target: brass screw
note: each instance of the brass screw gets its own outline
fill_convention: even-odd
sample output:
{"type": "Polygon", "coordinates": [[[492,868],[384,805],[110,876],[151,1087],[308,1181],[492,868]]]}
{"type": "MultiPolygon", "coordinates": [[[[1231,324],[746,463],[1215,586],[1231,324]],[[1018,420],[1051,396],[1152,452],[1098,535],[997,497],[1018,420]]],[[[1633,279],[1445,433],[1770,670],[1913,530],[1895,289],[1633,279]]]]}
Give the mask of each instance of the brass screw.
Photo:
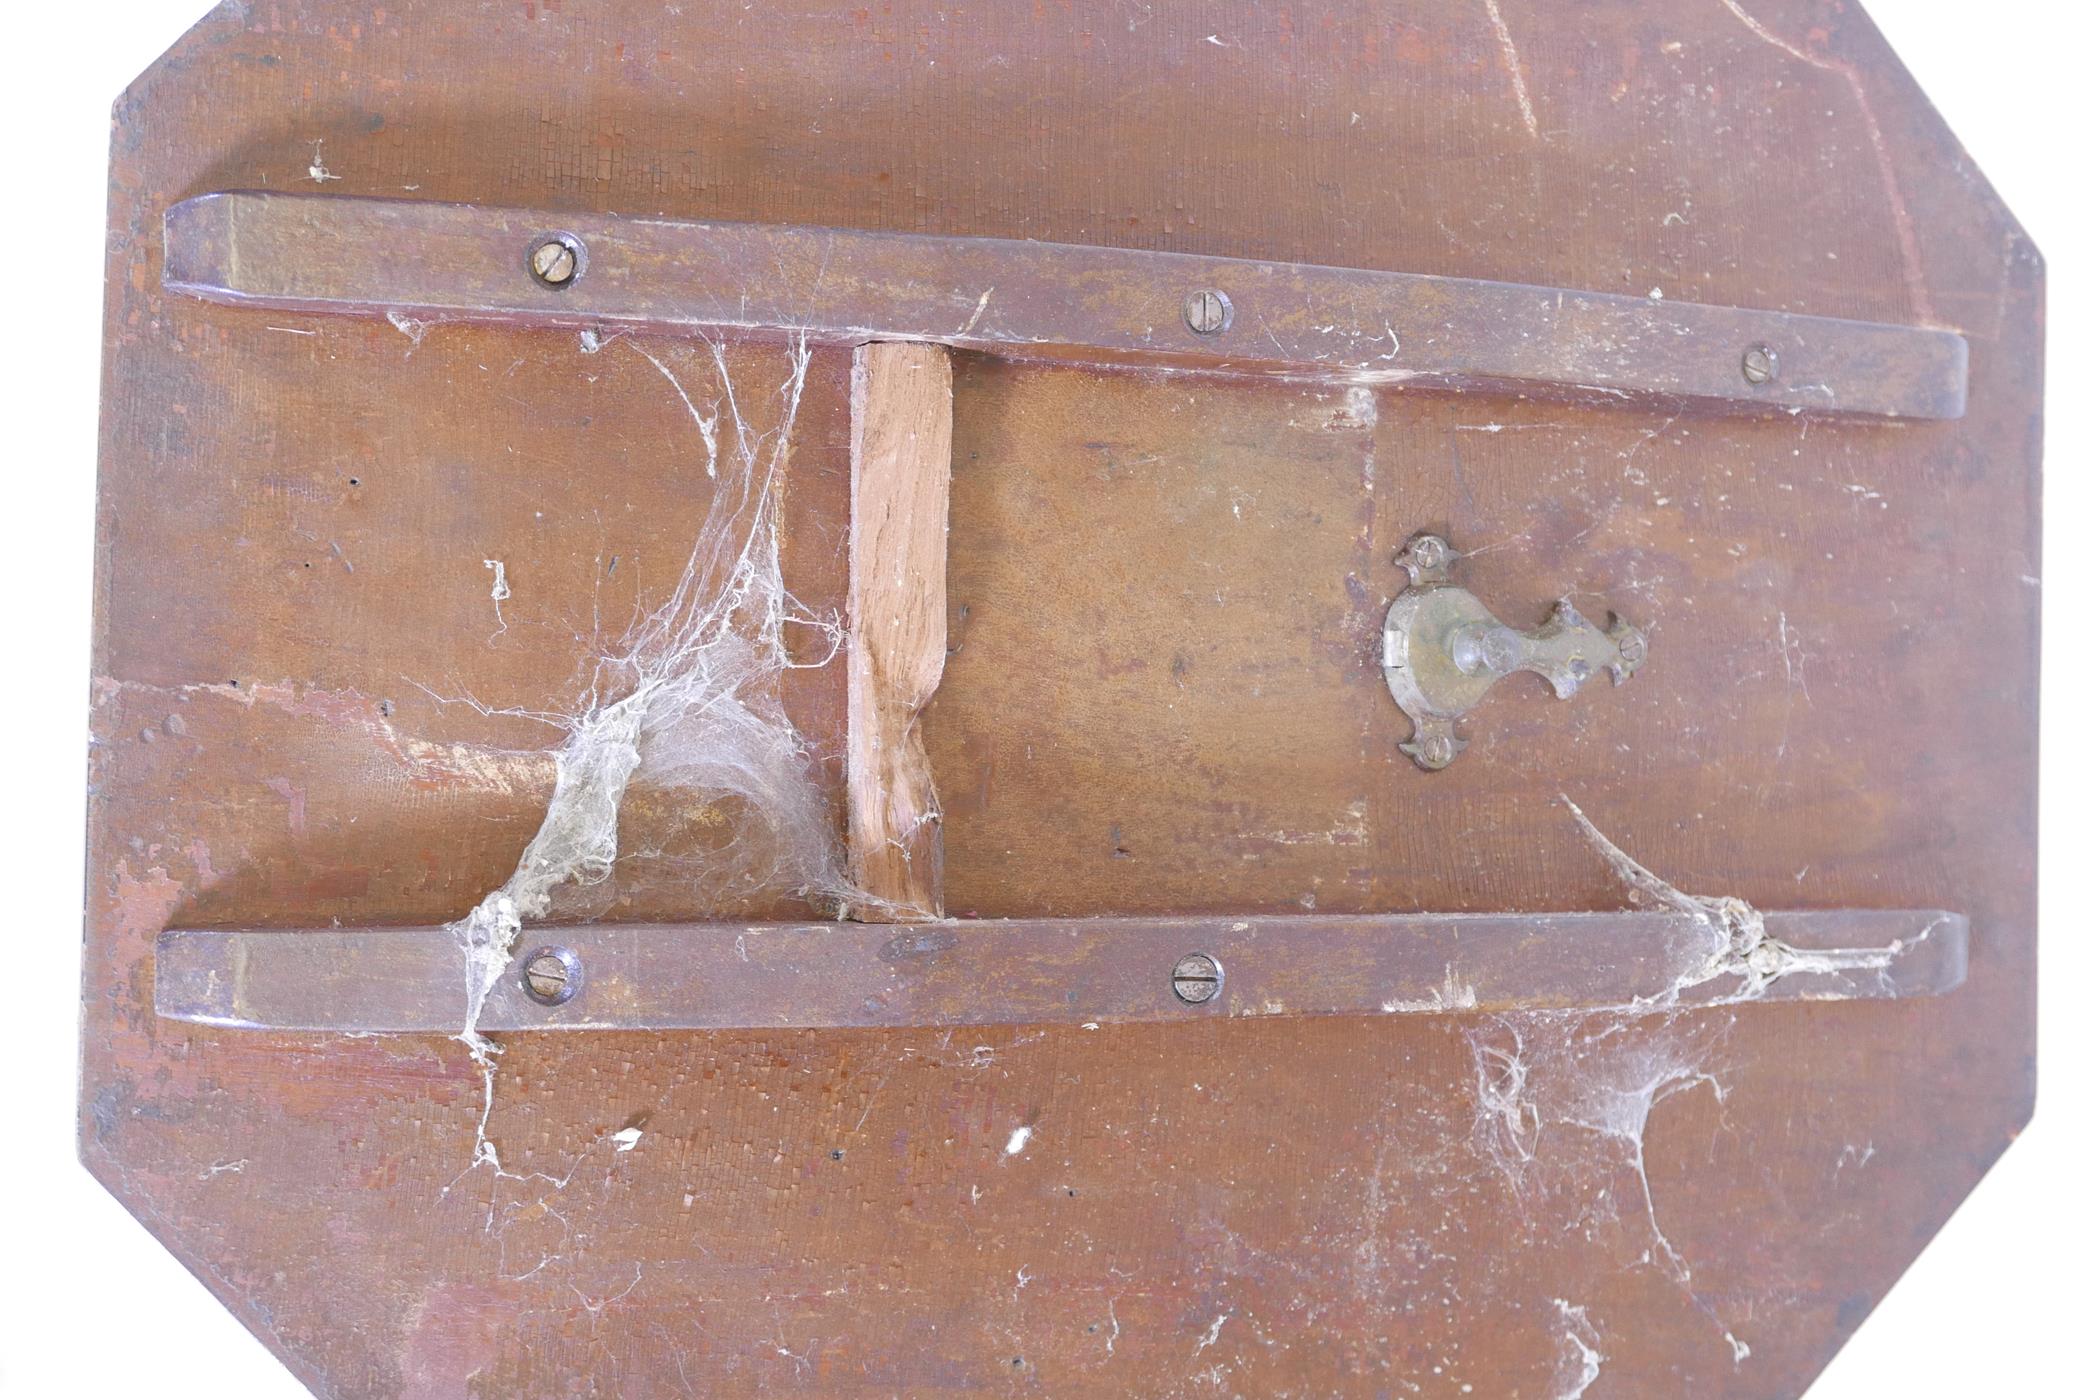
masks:
{"type": "Polygon", "coordinates": [[[1744,353],[1741,369],[1745,378],[1751,385],[1764,384],[1773,378],[1776,373],[1777,353],[1768,346],[1760,344],[1749,347],[1744,353]]]}
{"type": "Polygon", "coordinates": [[[1440,732],[1431,734],[1417,740],[1411,745],[1402,745],[1403,750],[1411,752],[1425,768],[1436,771],[1450,765],[1458,755],[1458,746],[1453,736],[1440,732]]]}
{"type": "Polygon", "coordinates": [[[524,961],[523,981],[526,992],[536,1001],[548,1006],[560,1005],[573,997],[580,987],[581,967],[576,955],[570,949],[549,946],[538,949],[524,961]]]}
{"type": "Polygon", "coordinates": [[[1413,537],[1397,556],[1394,562],[1408,572],[1411,584],[1418,584],[1428,575],[1451,566],[1460,556],[1441,536],[1425,533],[1413,537]]]}
{"type": "Polygon", "coordinates": [[[1183,314],[1185,323],[1191,331],[1199,335],[1213,335],[1221,332],[1229,326],[1232,318],[1232,306],[1228,297],[1221,291],[1213,289],[1200,289],[1189,294],[1184,303],[1183,314]]]}
{"type": "Polygon", "coordinates": [[[580,265],[578,253],[580,245],[566,236],[553,236],[540,241],[532,250],[529,257],[529,267],[534,277],[544,285],[557,288],[566,286],[575,279],[580,265]]]}
{"type": "Polygon", "coordinates": [[[1191,953],[1181,958],[1174,967],[1172,975],[1172,986],[1175,996],[1186,1004],[1197,1005],[1213,999],[1221,988],[1224,974],[1221,966],[1216,959],[1207,954],[1191,953]]]}

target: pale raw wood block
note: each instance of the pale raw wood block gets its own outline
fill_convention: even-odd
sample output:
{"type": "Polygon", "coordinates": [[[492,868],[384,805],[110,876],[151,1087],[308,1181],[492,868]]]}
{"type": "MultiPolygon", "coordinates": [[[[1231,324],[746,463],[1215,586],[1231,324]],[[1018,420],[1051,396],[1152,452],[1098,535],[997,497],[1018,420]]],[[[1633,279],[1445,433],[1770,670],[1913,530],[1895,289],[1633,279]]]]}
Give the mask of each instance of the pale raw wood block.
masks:
{"type": "Polygon", "coordinates": [[[942,913],[940,807],[918,728],[919,715],[939,684],[946,655],[946,565],[952,429],[952,379],[949,352],[941,346],[896,342],[865,345],[855,352],[852,379],[852,501],[848,729],[848,847],[851,875],[867,897],[850,912],[867,922],[937,919],[942,913]]]}

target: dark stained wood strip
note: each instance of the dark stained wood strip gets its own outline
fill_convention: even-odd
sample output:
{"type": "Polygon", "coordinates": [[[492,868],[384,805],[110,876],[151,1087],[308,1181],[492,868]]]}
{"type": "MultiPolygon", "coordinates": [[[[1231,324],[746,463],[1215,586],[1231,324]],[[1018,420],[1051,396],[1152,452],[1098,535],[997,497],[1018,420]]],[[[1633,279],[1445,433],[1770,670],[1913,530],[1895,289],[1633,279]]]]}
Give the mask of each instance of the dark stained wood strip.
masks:
{"type": "Polygon", "coordinates": [[[1020,358],[1149,365],[1358,383],[1470,387],[1547,387],[1574,398],[1696,399],[1737,407],[1937,419],[1960,418],[1966,405],[1967,341],[1948,331],[1472,279],[1025,241],[650,219],[336,196],[230,192],[195,196],[166,211],[166,287],[222,303],[295,311],[771,334],[805,334],[817,341],[922,340],[1020,358]],[[557,233],[581,245],[581,273],[560,288],[541,285],[527,268],[532,248],[557,233]],[[1208,293],[1212,330],[1200,334],[1188,299],[1208,293]]]}
{"type": "MultiPolygon", "coordinates": [[[[1106,1023],[1226,1016],[1312,1016],[1658,1008],[1746,1000],[1859,1000],[1940,994],[1966,977],[1969,920],[1943,911],[1857,909],[1767,914],[1767,934],[1798,954],[1799,968],[1760,985],[1733,969],[1710,977],[1714,926],[1676,912],[950,921],[900,928],[848,923],[601,925],[539,928],[519,943],[520,963],[546,944],[571,949],[582,967],[582,990],[556,1008],[536,1004],[507,976],[481,1012],[482,1030],[803,1028],[1106,1023]],[[1222,986],[1208,1002],[1191,1006],[1175,994],[1170,975],[1188,953],[1209,953],[1223,968],[1222,986]]],[[[461,950],[444,928],[168,931],[159,938],[154,998],[161,1017],[242,1028],[413,1032],[456,1030],[461,1017],[461,950]]]]}

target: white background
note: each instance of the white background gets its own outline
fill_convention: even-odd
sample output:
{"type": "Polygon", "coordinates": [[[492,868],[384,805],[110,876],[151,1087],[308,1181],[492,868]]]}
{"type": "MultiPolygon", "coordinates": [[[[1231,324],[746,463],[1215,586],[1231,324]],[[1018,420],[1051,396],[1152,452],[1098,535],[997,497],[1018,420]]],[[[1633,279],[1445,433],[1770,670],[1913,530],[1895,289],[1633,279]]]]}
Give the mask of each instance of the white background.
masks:
{"type": "MultiPolygon", "coordinates": [[[[10,5],[0,16],[7,66],[0,267],[5,423],[0,430],[0,707],[0,1065],[0,1395],[34,1397],[170,1396],[295,1397],[305,1393],[77,1164],[73,1145],[90,589],[108,107],[117,92],[198,17],[205,0],[10,5]]],[[[2084,0],[1880,0],[1871,13],[2050,261],[2042,889],[2041,1094],[2038,1118],[1811,1391],[1814,1400],[2092,1394],[2096,1291],[2094,1043],[2100,1035],[2093,899],[2095,771],[2100,547],[2091,536],[2096,495],[2096,219],[2095,22],[2084,0]]],[[[1575,0],[1501,0],[1505,9],[1575,0]]]]}

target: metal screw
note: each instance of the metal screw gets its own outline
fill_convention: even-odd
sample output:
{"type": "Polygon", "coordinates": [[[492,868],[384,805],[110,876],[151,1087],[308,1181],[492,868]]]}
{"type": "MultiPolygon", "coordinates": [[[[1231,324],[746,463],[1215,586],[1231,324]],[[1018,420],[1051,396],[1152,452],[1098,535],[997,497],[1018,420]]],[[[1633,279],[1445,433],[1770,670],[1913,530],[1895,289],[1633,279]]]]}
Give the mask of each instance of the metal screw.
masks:
{"type": "Polygon", "coordinates": [[[1743,354],[1742,371],[1745,378],[1750,384],[1764,384],[1773,378],[1776,373],[1777,353],[1767,345],[1760,344],[1749,347],[1743,354]]]}
{"type": "Polygon", "coordinates": [[[1408,571],[1411,583],[1419,583],[1424,576],[1446,568],[1457,560],[1457,554],[1442,537],[1432,534],[1422,534],[1413,538],[1396,557],[1395,563],[1408,571]]]}
{"type": "Polygon", "coordinates": [[[1192,953],[1183,957],[1176,963],[1172,975],[1172,987],[1177,998],[1190,1005],[1202,1004],[1214,998],[1221,988],[1224,975],[1221,965],[1210,954],[1192,953]]]}
{"type": "Polygon", "coordinates": [[[1411,752],[1426,769],[1438,770],[1448,766],[1454,761],[1459,751],[1455,738],[1447,734],[1438,732],[1419,738],[1410,746],[1402,745],[1403,749],[1411,752]]]}
{"type": "Polygon", "coordinates": [[[1184,321],[1190,330],[1199,335],[1215,335],[1226,329],[1231,322],[1233,310],[1230,300],[1223,292],[1213,289],[1200,289],[1189,294],[1185,300],[1183,311],[1184,321]]]}
{"type": "Polygon", "coordinates": [[[551,235],[537,242],[529,254],[528,265],[533,276],[544,285],[556,288],[567,286],[576,278],[581,266],[581,243],[566,235],[551,235]]]}
{"type": "Polygon", "coordinates": [[[525,960],[522,977],[526,993],[536,1001],[548,1006],[560,1005],[573,997],[581,986],[581,967],[578,957],[567,948],[549,946],[536,950],[525,960]]]}

